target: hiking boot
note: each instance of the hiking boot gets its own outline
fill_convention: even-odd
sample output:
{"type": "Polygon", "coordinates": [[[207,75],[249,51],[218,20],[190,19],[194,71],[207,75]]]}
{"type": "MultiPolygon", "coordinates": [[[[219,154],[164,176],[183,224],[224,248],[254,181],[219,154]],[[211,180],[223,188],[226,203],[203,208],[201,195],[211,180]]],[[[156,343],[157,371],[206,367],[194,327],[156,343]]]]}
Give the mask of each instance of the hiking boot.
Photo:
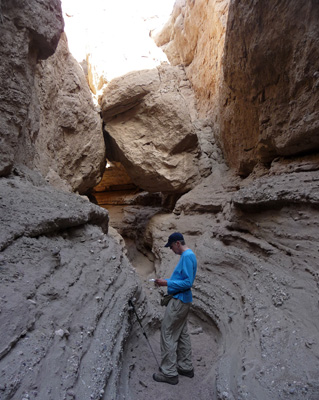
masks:
{"type": "Polygon", "coordinates": [[[178,368],[177,369],[178,374],[191,378],[195,377],[194,376],[194,369],[190,370],[185,370],[178,368]]]}
{"type": "Polygon", "coordinates": [[[153,379],[158,382],[162,382],[174,385],[178,384],[178,375],[176,376],[172,376],[172,377],[165,375],[164,374],[160,372],[161,373],[154,373],[153,375],[153,379]]]}

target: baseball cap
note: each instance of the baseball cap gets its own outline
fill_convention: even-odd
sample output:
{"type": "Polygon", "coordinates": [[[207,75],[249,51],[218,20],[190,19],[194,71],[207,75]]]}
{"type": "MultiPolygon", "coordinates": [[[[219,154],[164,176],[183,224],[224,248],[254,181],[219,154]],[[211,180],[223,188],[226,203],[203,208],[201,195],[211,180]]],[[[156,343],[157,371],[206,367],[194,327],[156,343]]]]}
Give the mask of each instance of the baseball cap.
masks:
{"type": "Polygon", "coordinates": [[[176,233],[171,234],[168,239],[168,241],[164,247],[170,247],[173,242],[180,241],[184,240],[184,238],[182,234],[178,232],[174,232],[176,233]]]}

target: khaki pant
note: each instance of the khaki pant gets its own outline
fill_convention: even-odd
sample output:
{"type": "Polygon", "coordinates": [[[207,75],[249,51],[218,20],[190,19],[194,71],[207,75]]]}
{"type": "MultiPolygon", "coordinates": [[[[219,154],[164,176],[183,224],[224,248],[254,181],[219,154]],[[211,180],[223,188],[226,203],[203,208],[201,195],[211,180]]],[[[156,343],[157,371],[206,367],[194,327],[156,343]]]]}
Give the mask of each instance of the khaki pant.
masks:
{"type": "Polygon", "coordinates": [[[172,298],[166,308],[165,314],[161,326],[161,368],[163,373],[168,376],[174,376],[178,375],[177,370],[177,366],[184,370],[189,370],[193,369],[192,360],[191,343],[187,328],[187,318],[191,303],[186,304],[178,299],[172,298]]]}

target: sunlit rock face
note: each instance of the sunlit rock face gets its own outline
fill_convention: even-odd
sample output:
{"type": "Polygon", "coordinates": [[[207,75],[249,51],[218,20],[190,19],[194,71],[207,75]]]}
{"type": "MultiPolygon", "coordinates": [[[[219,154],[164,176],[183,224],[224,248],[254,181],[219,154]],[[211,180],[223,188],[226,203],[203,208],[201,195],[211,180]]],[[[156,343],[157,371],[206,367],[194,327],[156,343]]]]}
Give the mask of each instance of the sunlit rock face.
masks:
{"type": "Polygon", "coordinates": [[[224,42],[227,23],[229,0],[217,1],[205,1],[180,0],[175,3],[173,11],[170,18],[161,32],[153,34],[155,42],[160,46],[167,56],[172,65],[177,65],[181,64],[185,66],[186,74],[191,83],[197,98],[197,106],[200,117],[205,117],[208,115],[213,119],[217,115],[218,107],[218,98],[222,76],[222,64],[221,62],[224,50],[224,42]]]}
{"type": "Polygon", "coordinates": [[[40,106],[40,129],[34,144],[35,154],[35,166],[50,183],[60,188],[67,187],[80,193],[85,193],[99,182],[105,167],[105,146],[102,132],[101,119],[93,104],[92,97],[83,70],[70,53],[68,47],[66,36],[62,34],[57,50],[54,55],[47,60],[40,62],[37,67],[35,84],[40,106]]]}
{"type": "Polygon", "coordinates": [[[305,152],[319,151],[319,124],[318,120],[319,84],[319,27],[318,23],[319,13],[318,5],[309,1],[301,3],[295,2],[275,4],[256,1],[249,5],[238,1],[233,1],[229,11],[229,18],[225,42],[225,53],[223,65],[227,90],[223,102],[226,106],[222,112],[222,137],[228,161],[242,173],[247,174],[258,160],[268,161],[277,156],[290,156],[305,152]]]}
{"type": "Polygon", "coordinates": [[[1,103],[0,126],[0,177],[9,174],[15,161],[26,163],[31,163],[33,158],[33,145],[38,125],[38,116],[33,114],[32,98],[34,75],[36,63],[39,58],[46,58],[55,52],[63,27],[63,21],[60,1],[56,0],[51,1],[47,0],[41,1],[34,0],[26,3],[22,1],[1,1],[0,45],[1,59],[1,103]]]}
{"type": "Polygon", "coordinates": [[[299,7],[294,3],[275,5],[255,1],[251,4],[244,4],[238,1],[210,2],[177,1],[171,17],[163,31],[155,36],[156,41],[166,53],[171,63],[185,65],[186,73],[191,82],[197,97],[198,114],[209,116],[214,122],[215,130],[219,135],[228,164],[233,167],[242,175],[248,175],[259,161],[268,162],[277,156],[289,156],[318,149],[318,120],[316,116],[318,105],[318,28],[318,6],[308,1],[299,7]]]}
{"type": "Polygon", "coordinates": [[[133,182],[140,187],[150,192],[184,192],[190,189],[199,178],[198,159],[198,140],[192,120],[195,112],[193,95],[183,69],[166,65],[157,68],[157,69],[133,72],[114,80],[108,85],[100,99],[101,108],[103,117],[113,153],[111,157],[116,161],[120,161],[126,169],[133,182]]]}

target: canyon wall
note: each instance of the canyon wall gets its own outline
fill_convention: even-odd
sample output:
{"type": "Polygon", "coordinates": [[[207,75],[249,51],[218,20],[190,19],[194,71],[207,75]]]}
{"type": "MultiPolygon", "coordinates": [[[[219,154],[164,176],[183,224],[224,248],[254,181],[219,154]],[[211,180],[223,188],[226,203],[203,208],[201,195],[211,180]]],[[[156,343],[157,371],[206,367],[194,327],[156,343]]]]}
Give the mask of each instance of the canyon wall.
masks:
{"type": "Polygon", "coordinates": [[[2,90],[0,134],[1,146],[1,176],[7,176],[11,171],[14,164],[24,164],[30,168],[39,170],[50,183],[61,189],[85,193],[100,181],[105,165],[105,148],[99,114],[94,107],[91,94],[82,69],[69,52],[65,35],[61,35],[63,28],[63,21],[60,1],[55,1],[49,4],[38,1],[26,5],[21,2],[5,2],[1,6],[2,23],[0,28],[2,37],[1,42],[2,66],[1,65],[2,90]]]}
{"type": "MultiPolygon", "coordinates": [[[[153,251],[156,276],[170,276],[174,262],[171,253],[161,247],[171,232],[180,231],[185,234],[186,241],[197,255],[200,267],[195,283],[190,329],[195,351],[195,378],[192,383],[184,382],[182,387],[168,389],[170,394],[196,397],[202,399],[272,399],[301,398],[316,399],[319,394],[316,372],[318,368],[318,344],[315,338],[318,334],[318,206],[319,180],[318,132],[315,114],[318,109],[317,75],[318,63],[316,58],[318,34],[318,5],[310,1],[303,3],[301,8],[297,2],[274,4],[255,1],[245,4],[239,1],[189,1],[177,1],[165,29],[154,37],[173,65],[183,67],[196,96],[196,113],[192,119],[195,134],[199,133],[196,121],[204,122],[209,128],[208,141],[222,150],[224,157],[216,158],[211,165],[211,175],[199,178],[192,189],[178,199],[172,213],[158,213],[150,219],[144,234],[144,247],[153,251]],[[199,332],[196,316],[201,319],[199,332]]],[[[132,398],[139,398],[139,382],[147,382],[142,370],[153,365],[141,357],[134,359],[126,354],[134,369],[130,372],[123,370],[123,380],[129,381],[121,393],[128,394],[130,387],[132,398]]],[[[160,296],[144,278],[149,300],[156,310],[160,296]]],[[[134,228],[134,221],[122,221],[118,226],[124,232],[134,228]]],[[[157,395],[157,389],[146,384],[145,390],[151,398],[157,395]]],[[[117,103],[117,111],[124,105],[117,103]]],[[[133,117],[128,123],[136,123],[133,117]]]]}
{"type": "Polygon", "coordinates": [[[293,156],[318,150],[318,123],[316,117],[318,106],[318,5],[310,1],[304,2],[300,8],[296,2],[284,2],[273,4],[256,1],[245,5],[237,1],[200,1],[182,0],[177,2],[171,17],[163,31],[154,37],[155,41],[166,53],[171,63],[175,65],[182,64],[197,96],[197,107],[200,115],[209,116],[214,125],[214,130],[218,137],[228,164],[243,176],[247,176],[258,162],[269,162],[277,156],[293,156]]]}
{"type": "Polygon", "coordinates": [[[238,0],[177,1],[170,20],[155,40],[165,50],[172,65],[163,64],[156,69],[132,72],[109,83],[100,99],[108,157],[126,170],[124,182],[154,193],[132,195],[116,216],[70,191],[86,192],[98,179],[105,150],[93,105],[88,98],[82,73],[69,55],[65,37],[60,40],[63,24],[59,2],[33,0],[27,3],[1,1],[1,41],[3,93],[1,97],[0,264],[0,324],[6,327],[0,341],[0,399],[106,399],[187,398],[227,400],[317,399],[319,395],[318,377],[319,285],[318,254],[319,157],[317,153],[318,133],[314,116],[317,109],[317,71],[318,5],[312,1],[269,4],[256,0],[247,5],[238,0]],[[194,299],[189,322],[195,370],[195,378],[180,377],[180,385],[173,386],[156,383],[151,378],[158,367],[128,300],[133,298],[137,313],[159,359],[159,327],[163,312],[158,303],[163,293],[148,278],[169,277],[178,259],[164,245],[169,234],[180,230],[197,256],[199,268],[193,290],[194,299]]]}
{"type": "MultiPolygon", "coordinates": [[[[63,21],[60,1],[51,0],[11,1],[0,1],[1,94],[0,99],[0,300],[0,399],[67,399],[112,398],[117,387],[123,348],[131,329],[131,316],[127,301],[134,296],[138,299],[140,295],[139,285],[135,272],[126,256],[121,239],[109,225],[108,212],[71,191],[85,193],[99,181],[105,164],[105,148],[99,114],[94,107],[84,74],[69,52],[63,30],[63,21]]],[[[141,316],[146,312],[143,305],[140,309],[141,316]]]]}
{"type": "Polygon", "coordinates": [[[21,1],[2,1],[0,10],[1,14],[1,22],[0,26],[1,34],[0,50],[2,55],[1,70],[1,80],[2,84],[1,99],[0,131],[1,149],[0,176],[6,176],[11,172],[14,162],[30,163],[33,158],[33,151],[34,136],[38,129],[38,118],[32,118],[32,93],[34,89],[34,78],[37,60],[42,58],[46,58],[53,54],[57,46],[64,25],[61,10],[60,0],[53,0],[50,5],[46,2],[36,1],[25,4],[21,1]]]}
{"type": "Polygon", "coordinates": [[[40,105],[40,126],[34,144],[34,166],[54,186],[63,188],[65,185],[70,190],[82,194],[86,193],[99,182],[105,168],[105,146],[102,131],[101,119],[98,111],[94,106],[91,94],[83,70],[70,53],[65,32],[61,37],[55,54],[48,59],[37,63],[35,85],[40,105]]]}

